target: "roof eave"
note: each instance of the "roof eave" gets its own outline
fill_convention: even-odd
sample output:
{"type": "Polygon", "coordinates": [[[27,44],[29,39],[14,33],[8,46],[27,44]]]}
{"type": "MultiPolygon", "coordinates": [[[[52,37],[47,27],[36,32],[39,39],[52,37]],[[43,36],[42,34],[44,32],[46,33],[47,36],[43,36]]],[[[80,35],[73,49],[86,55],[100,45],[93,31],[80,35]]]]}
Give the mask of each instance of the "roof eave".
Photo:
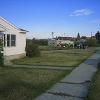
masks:
{"type": "Polygon", "coordinates": [[[0,30],[0,32],[5,32],[5,30],[0,30]]]}

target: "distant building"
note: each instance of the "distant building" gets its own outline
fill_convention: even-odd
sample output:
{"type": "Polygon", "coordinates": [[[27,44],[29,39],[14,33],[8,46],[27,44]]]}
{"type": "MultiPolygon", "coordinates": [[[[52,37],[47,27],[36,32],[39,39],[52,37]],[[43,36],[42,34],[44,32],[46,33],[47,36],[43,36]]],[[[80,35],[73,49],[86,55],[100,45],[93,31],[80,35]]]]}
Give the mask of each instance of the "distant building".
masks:
{"type": "Polygon", "coordinates": [[[60,40],[70,40],[70,41],[74,38],[70,37],[58,37],[55,39],[60,40]]]}

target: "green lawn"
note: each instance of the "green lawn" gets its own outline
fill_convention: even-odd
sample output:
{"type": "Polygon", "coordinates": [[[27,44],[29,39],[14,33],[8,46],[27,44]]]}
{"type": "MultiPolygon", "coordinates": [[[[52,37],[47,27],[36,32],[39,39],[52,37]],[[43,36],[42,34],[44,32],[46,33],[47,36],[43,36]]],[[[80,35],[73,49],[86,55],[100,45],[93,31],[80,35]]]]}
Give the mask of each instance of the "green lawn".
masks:
{"type": "Polygon", "coordinates": [[[90,48],[86,49],[75,49],[61,50],[55,50],[45,51],[41,51],[41,53],[42,53],[40,57],[28,58],[28,57],[21,59],[12,61],[16,64],[26,64],[33,65],[31,64],[36,65],[50,65],[54,66],[52,65],[57,66],[77,66],[79,64],[88,57],[94,52],[95,52],[96,49],[94,48],[90,48]]]}
{"type": "Polygon", "coordinates": [[[89,93],[89,94],[86,100],[100,100],[100,64],[99,67],[99,71],[97,72],[95,77],[91,85],[91,87],[89,93]]]}
{"type": "Polygon", "coordinates": [[[36,69],[20,68],[16,68],[4,67],[0,67],[0,100],[34,100],[34,98],[44,92],[54,84],[57,82],[59,82],[63,77],[69,73],[69,71],[64,71],[48,70],[42,70],[36,69]]]}

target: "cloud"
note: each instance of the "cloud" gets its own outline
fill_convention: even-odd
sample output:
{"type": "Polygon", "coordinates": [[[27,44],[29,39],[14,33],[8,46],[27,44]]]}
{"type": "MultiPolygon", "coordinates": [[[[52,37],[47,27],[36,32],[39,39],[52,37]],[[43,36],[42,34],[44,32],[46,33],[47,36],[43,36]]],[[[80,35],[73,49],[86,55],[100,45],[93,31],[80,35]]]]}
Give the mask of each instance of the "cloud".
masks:
{"type": "Polygon", "coordinates": [[[81,9],[79,10],[74,10],[76,11],[72,12],[73,13],[69,15],[71,16],[85,16],[89,15],[93,13],[94,12],[88,9],[81,9]]]}

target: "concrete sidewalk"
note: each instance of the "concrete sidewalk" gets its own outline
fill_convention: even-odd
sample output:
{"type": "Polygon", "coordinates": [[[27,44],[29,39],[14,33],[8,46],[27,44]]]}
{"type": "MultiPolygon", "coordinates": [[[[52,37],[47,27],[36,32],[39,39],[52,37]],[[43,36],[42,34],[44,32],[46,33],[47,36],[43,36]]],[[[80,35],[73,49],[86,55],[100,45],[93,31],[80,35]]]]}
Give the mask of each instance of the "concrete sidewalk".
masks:
{"type": "Polygon", "coordinates": [[[52,89],[47,90],[46,93],[44,93],[35,99],[36,100],[84,100],[88,94],[88,90],[90,86],[91,81],[97,70],[97,67],[100,61],[100,48],[97,49],[99,50],[95,53],[89,58],[81,64],[76,68],[68,75],[58,83],[56,84],[52,87],[50,88],[52,89]]]}

